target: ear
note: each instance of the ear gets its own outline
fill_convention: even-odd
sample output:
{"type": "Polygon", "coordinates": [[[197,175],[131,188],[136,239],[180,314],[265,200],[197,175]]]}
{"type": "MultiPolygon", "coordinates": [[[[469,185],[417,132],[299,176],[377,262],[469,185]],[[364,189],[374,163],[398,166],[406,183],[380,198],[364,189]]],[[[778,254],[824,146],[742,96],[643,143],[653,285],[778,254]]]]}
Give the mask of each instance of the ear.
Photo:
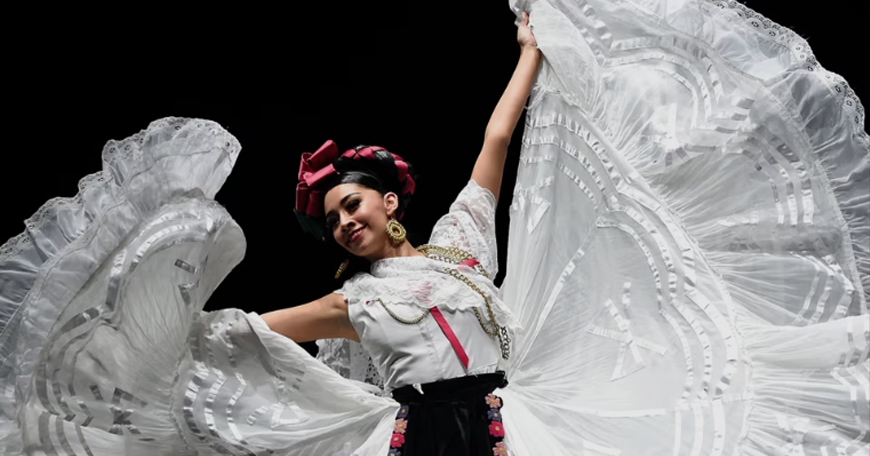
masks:
{"type": "Polygon", "coordinates": [[[399,202],[398,197],[394,192],[390,192],[384,195],[384,201],[385,207],[388,217],[394,217],[396,212],[398,208],[398,204],[399,202]]]}

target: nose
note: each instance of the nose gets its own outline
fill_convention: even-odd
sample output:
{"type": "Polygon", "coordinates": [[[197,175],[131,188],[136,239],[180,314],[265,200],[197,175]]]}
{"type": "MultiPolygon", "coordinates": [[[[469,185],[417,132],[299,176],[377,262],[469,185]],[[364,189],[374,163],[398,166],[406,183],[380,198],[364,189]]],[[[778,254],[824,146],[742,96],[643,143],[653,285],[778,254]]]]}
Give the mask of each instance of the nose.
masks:
{"type": "Polygon", "coordinates": [[[354,228],[356,222],[350,217],[346,214],[341,214],[340,216],[339,225],[341,229],[341,232],[345,234],[349,232],[350,230],[354,228]]]}

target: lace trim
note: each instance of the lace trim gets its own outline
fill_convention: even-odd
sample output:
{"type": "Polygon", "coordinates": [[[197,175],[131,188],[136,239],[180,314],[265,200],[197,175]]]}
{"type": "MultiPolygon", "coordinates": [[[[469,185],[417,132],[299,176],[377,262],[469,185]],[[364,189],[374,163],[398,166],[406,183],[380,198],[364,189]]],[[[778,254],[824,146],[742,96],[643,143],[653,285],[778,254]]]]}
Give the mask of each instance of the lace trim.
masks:
{"type": "Polygon", "coordinates": [[[777,43],[788,48],[795,59],[801,62],[804,69],[818,74],[832,92],[841,108],[845,110],[855,123],[857,128],[856,135],[865,143],[870,142],[870,138],[864,130],[865,112],[864,107],[855,93],[844,78],[823,68],[819,63],[806,40],[793,31],[774,22],[746,6],[734,0],[704,0],[723,10],[729,10],[733,12],[756,30],[761,38],[777,43]]]}
{"type": "MultiPolygon", "coordinates": [[[[149,126],[138,133],[122,140],[111,140],[107,142],[102,151],[103,170],[86,176],[78,182],[78,193],[72,197],[56,197],[49,200],[40,207],[33,215],[24,222],[26,229],[23,233],[13,237],[0,246],[0,263],[8,258],[30,248],[32,244],[31,231],[39,231],[62,208],[81,205],[83,196],[91,188],[102,186],[114,180],[111,170],[115,168],[116,163],[129,160],[138,161],[141,157],[141,146],[147,137],[155,132],[170,127],[178,132],[185,125],[195,126],[198,130],[210,126],[209,131],[212,135],[227,133],[221,126],[212,121],[197,119],[173,117],[169,117],[152,122],[149,126]]],[[[231,166],[235,162],[240,146],[236,140],[232,139],[226,143],[227,147],[233,146],[234,153],[229,156],[231,166]]]]}
{"type": "Polygon", "coordinates": [[[468,252],[478,260],[493,279],[499,272],[495,221],[496,199],[492,192],[481,186],[471,178],[451,205],[448,213],[441,217],[434,226],[428,243],[444,247],[454,247],[468,252]]]}
{"type": "Polygon", "coordinates": [[[369,384],[383,390],[383,380],[370,357],[361,344],[344,339],[325,339],[317,341],[318,351],[316,358],[344,378],[369,384]]]}

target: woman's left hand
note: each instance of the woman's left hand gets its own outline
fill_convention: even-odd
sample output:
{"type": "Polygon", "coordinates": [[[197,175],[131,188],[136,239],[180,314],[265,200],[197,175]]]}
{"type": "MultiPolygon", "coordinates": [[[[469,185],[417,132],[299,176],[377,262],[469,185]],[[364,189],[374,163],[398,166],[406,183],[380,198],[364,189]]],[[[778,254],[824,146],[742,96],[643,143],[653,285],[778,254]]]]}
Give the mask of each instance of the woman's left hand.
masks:
{"type": "Polygon", "coordinates": [[[529,14],[524,11],[521,25],[520,26],[517,33],[517,40],[522,49],[537,49],[537,42],[529,24],[529,14]]]}

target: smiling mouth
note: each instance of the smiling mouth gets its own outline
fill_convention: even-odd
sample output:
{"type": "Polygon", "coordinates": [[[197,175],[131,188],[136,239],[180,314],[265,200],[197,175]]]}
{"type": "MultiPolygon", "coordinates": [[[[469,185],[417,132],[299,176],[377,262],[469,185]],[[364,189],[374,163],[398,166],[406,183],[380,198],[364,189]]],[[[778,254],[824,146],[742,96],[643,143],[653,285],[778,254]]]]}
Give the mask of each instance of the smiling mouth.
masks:
{"type": "Polygon", "coordinates": [[[349,244],[353,243],[359,239],[365,227],[362,227],[352,232],[348,235],[348,241],[347,239],[348,244],[349,244]]]}

